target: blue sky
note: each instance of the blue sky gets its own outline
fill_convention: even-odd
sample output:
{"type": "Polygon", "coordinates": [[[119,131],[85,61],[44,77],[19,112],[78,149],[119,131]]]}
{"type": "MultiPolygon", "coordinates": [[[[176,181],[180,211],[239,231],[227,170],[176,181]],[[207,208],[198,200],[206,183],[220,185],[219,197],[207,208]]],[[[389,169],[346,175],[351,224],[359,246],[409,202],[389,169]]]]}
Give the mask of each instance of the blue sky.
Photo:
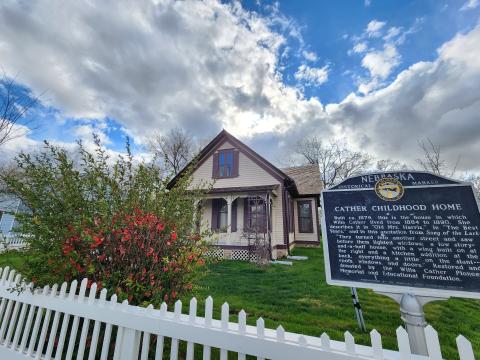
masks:
{"type": "MultiPolygon", "coordinates": [[[[325,103],[342,101],[348,94],[357,90],[354,76],[368,76],[368,71],[361,66],[361,55],[348,53],[356,43],[355,38],[361,35],[370,22],[374,20],[385,22],[384,30],[392,27],[403,28],[404,31],[412,28],[412,34],[407,36],[403,44],[397,46],[402,58],[401,62],[385,81],[392,81],[398,73],[419,61],[430,61],[435,59],[437,55],[436,49],[459,32],[468,32],[478,23],[480,14],[478,7],[469,11],[458,11],[466,2],[462,0],[456,1],[421,0],[381,1],[345,0],[343,1],[280,1],[278,6],[281,12],[295,21],[301,30],[302,36],[308,50],[317,54],[318,60],[311,62],[292,57],[286,62],[286,82],[295,85],[294,74],[301,62],[323,66],[330,65],[329,81],[321,86],[307,86],[305,96],[317,96],[325,103]]],[[[273,1],[244,1],[244,7],[266,15],[270,10],[267,6],[277,3],[273,1]]],[[[369,44],[374,47],[382,47],[384,40],[380,37],[370,39],[369,44]]]]}
{"type": "Polygon", "coordinates": [[[460,158],[461,171],[480,171],[480,165],[473,154],[480,152],[480,121],[476,115],[480,107],[480,2],[476,0],[437,1],[432,0],[412,1],[349,0],[335,1],[265,1],[219,2],[126,0],[95,3],[84,2],[67,3],[57,0],[23,2],[8,0],[0,4],[0,66],[23,87],[40,96],[41,103],[31,114],[39,127],[30,134],[17,139],[1,150],[6,160],[22,149],[29,151],[38,147],[43,138],[68,147],[78,138],[90,143],[92,130],[99,133],[106,147],[114,154],[122,151],[126,135],[132,137],[136,154],[143,157],[145,143],[153,133],[165,133],[174,126],[182,127],[203,143],[224,127],[278,165],[286,162],[296,141],[315,135],[326,141],[341,137],[354,148],[368,152],[377,159],[390,158],[410,164],[419,156],[418,141],[428,138],[441,145],[448,162],[460,158]]]}

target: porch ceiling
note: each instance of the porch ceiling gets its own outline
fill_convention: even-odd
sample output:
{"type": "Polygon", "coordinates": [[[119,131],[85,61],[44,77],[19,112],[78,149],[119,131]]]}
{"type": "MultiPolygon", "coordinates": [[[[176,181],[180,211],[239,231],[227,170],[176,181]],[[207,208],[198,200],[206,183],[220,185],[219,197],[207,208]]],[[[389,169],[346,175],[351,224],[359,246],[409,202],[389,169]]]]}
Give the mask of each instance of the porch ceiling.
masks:
{"type": "Polygon", "coordinates": [[[277,196],[277,191],[280,185],[269,185],[265,186],[259,186],[239,187],[217,188],[211,189],[206,195],[206,197],[215,197],[215,195],[230,194],[235,194],[248,196],[254,194],[263,194],[267,192],[271,193],[272,195],[277,196]]]}

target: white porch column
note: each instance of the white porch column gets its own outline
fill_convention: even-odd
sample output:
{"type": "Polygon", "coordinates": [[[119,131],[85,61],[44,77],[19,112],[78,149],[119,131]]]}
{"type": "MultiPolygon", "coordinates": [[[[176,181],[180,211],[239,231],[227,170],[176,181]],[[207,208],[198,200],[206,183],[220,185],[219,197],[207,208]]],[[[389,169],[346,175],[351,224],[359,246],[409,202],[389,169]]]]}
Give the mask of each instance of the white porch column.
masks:
{"type": "Polygon", "coordinates": [[[233,197],[229,195],[230,196],[225,197],[225,199],[227,203],[228,212],[227,215],[227,234],[228,238],[230,238],[231,232],[231,227],[232,209],[233,197]]]}

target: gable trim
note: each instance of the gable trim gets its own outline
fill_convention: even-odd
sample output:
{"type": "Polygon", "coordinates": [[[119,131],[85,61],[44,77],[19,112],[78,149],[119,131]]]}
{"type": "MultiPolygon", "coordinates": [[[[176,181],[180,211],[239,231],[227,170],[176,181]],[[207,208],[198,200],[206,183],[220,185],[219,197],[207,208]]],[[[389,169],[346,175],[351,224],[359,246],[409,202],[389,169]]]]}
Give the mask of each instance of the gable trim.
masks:
{"type": "Polygon", "coordinates": [[[214,154],[220,145],[227,141],[240,151],[259,166],[282,184],[286,181],[291,184],[286,188],[292,188],[296,194],[297,193],[294,181],[280,170],[264,158],[225,130],[222,130],[210,143],[206,145],[204,149],[190,162],[167,184],[167,188],[172,188],[178,180],[192,164],[196,161],[195,166],[195,170],[199,167],[214,154]]]}

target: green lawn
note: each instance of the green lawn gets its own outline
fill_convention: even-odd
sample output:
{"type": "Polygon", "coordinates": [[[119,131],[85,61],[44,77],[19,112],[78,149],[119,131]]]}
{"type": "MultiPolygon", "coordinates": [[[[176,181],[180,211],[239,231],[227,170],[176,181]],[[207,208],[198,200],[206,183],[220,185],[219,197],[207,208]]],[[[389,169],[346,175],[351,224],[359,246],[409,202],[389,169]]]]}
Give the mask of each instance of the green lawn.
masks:
{"type": "MultiPolygon", "coordinates": [[[[217,317],[220,317],[220,306],[225,301],[229,303],[232,316],[236,320],[235,314],[244,309],[248,315],[248,322],[253,325],[258,317],[264,317],[267,327],[274,328],[281,324],[287,331],[319,336],[326,331],[332,339],[342,340],[344,332],[348,330],[354,335],[357,343],[370,344],[369,336],[358,331],[349,288],[326,285],[325,279],[322,249],[296,249],[294,255],[308,255],[309,261],[296,261],[293,266],[274,265],[264,270],[257,269],[253,264],[235,261],[224,261],[211,265],[195,292],[195,296],[202,302],[210,294],[213,298],[217,317]]],[[[480,357],[480,301],[459,299],[429,303],[425,308],[427,320],[439,333],[444,358],[451,359],[458,358],[456,350],[455,337],[459,334],[466,336],[472,342],[476,355],[480,357]]],[[[359,295],[368,331],[375,328],[382,334],[384,348],[396,349],[395,330],[402,322],[400,318],[399,305],[392,300],[368,290],[359,289],[359,295]]]]}
{"type": "MultiPolygon", "coordinates": [[[[210,294],[214,300],[215,317],[220,319],[220,305],[227,300],[230,306],[231,319],[236,321],[236,314],[243,308],[247,313],[248,323],[253,325],[258,317],[264,317],[267,327],[275,328],[280,324],[288,331],[318,336],[326,331],[332,339],[342,340],[344,332],[348,330],[354,335],[357,343],[370,344],[369,336],[358,331],[349,289],[326,285],[325,280],[322,249],[296,249],[294,255],[308,255],[309,261],[296,261],[293,266],[273,265],[264,270],[258,269],[252,264],[235,261],[223,261],[209,266],[202,279],[194,290],[194,294],[199,301],[199,314],[203,313],[204,299],[210,294]]],[[[462,333],[472,342],[477,358],[480,357],[480,301],[458,299],[429,303],[425,308],[427,320],[439,333],[444,359],[458,359],[454,337],[462,333]]],[[[401,323],[398,304],[386,297],[378,295],[368,290],[359,289],[359,295],[368,331],[375,328],[382,334],[384,348],[396,349],[395,330],[401,323]]],[[[23,261],[20,252],[0,253],[0,267],[8,265],[18,269],[23,261]]],[[[187,311],[189,298],[182,299],[184,303],[184,311],[187,311]]]]}

